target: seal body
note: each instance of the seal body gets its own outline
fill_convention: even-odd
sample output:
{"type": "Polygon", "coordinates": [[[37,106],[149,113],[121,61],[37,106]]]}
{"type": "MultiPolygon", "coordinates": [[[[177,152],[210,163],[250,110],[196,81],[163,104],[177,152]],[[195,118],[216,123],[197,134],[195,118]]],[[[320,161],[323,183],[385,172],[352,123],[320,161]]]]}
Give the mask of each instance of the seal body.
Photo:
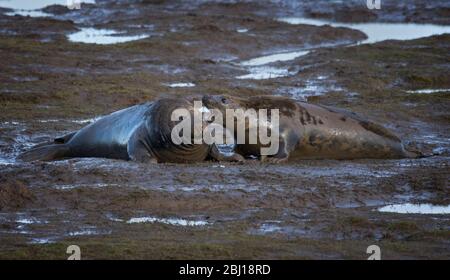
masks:
{"type": "Polygon", "coordinates": [[[170,133],[177,122],[171,120],[172,112],[176,109],[187,109],[192,115],[193,109],[192,102],[185,99],[164,98],[154,102],[149,102],[137,105],[115,112],[100,119],[75,132],[56,139],[53,143],[42,144],[20,155],[19,158],[25,161],[42,160],[51,160],[75,157],[97,157],[130,160],[141,162],[166,162],[185,163],[202,161],[210,157],[219,160],[241,160],[241,156],[237,155],[225,156],[220,154],[214,145],[200,144],[173,144],[170,133]]]}
{"type": "Polygon", "coordinates": [[[272,96],[261,96],[246,98],[241,98],[226,96],[204,96],[203,101],[205,106],[211,109],[218,109],[225,115],[227,109],[279,109],[279,152],[272,156],[261,156],[260,152],[261,144],[237,144],[235,148],[236,152],[245,156],[259,156],[262,160],[275,161],[282,161],[300,159],[347,159],[370,158],[396,158],[413,157],[414,155],[405,150],[401,141],[395,134],[382,126],[367,120],[353,113],[341,109],[295,101],[289,98],[272,96]]]}
{"type": "Polygon", "coordinates": [[[113,113],[100,119],[95,122],[90,124],[76,132],[65,144],[70,146],[70,157],[99,157],[121,159],[127,160],[133,158],[135,155],[129,153],[129,146],[136,145],[136,141],[130,142],[136,132],[143,127],[148,119],[148,114],[152,109],[155,103],[143,103],[145,104],[136,105],[113,113]]]}

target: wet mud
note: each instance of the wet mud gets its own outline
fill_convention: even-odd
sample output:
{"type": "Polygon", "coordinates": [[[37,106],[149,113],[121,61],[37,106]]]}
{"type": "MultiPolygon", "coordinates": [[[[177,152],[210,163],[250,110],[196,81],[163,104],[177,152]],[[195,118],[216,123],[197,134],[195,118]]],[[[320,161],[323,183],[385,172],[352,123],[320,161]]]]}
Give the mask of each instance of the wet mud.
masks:
{"type": "Polygon", "coordinates": [[[0,259],[65,259],[67,245],[79,244],[84,259],[184,259],[367,259],[366,248],[373,244],[380,246],[383,259],[449,259],[450,217],[446,209],[450,203],[450,74],[450,34],[441,34],[410,40],[393,40],[359,44],[369,38],[361,30],[327,25],[289,24],[278,19],[285,17],[304,17],[331,21],[448,24],[448,2],[443,0],[425,4],[420,1],[384,1],[381,11],[373,11],[354,1],[301,1],[222,3],[203,1],[99,1],[95,4],[82,4],[80,11],[54,5],[43,9],[50,17],[7,16],[11,9],[0,9],[0,259]],[[19,153],[37,144],[78,129],[108,113],[138,103],[169,96],[194,96],[204,94],[226,94],[240,96],[267,94],[288,96],[300,100],[343,108],[356,112],[393,130],[411,150],[422,151],[427,157],[417,159],[336,161],[332,160],[306,160],[292,163],[270,164],[247,160],[243,163],[206,162],[197,164],[144,164],[115,160],[86,158],[46,162],[21,163],[14,159],[19,153]],[[84,43],[69,36],[87,29],[112,30],[116,33],[100,32],[111,40],[122,37],[120,43],[97,38],[99,44],[84,43]],[[442,206],[438,210],[413,206],[420,204],[442,206]]]}

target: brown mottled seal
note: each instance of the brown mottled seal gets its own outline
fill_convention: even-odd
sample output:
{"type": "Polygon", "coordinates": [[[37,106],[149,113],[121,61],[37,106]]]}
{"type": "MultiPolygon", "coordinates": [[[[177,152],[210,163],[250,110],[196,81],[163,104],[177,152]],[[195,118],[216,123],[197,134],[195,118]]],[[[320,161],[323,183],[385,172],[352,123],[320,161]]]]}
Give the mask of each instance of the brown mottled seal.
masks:
{"type": "Polygon", "coordinates": [[[173,144],[171,136],[172,128],[176,125],[176,121],[171,121],[171,115],[174,109],[184,108],[188,110],[192,116],[194,108],[191,101],[184,99],[175,99],[168,98],[133,106],[113,113],[98,120],[77,131],[56,139],[53,143],[42,144],[20,155],[19,159],[26,161],[41,160],[52,160],[75,157],[98,157],[129,160],[141,162],[168,162],[181,163],[198,162],[210,158],[220,160],[239,161],[243,157],[239,155],[224,156],[220,153],[215,145],[197,144],[173,144]]]}
{"type": "MultiPolygon", "coordinates": [[[[341,109],[295,101],[289,98],[273,96],[260,96],[245,98],[226,96],[203,96],[203,104],[209,109],[219,109],[225,117],[226,109],[268,109],[279,109],[279,146],[278,153],[273,156],[261,156],[260,152],[261,144],[237,144],[234,151],[244,156],[258,156],[264,161],[271,161],[276,162],[299,159],[347,159],[370,158],[395,158],[414,157],[417,156],[405,150],[400,139],[386,128],[365,119],[353,113],[341,109]]],[[[248,126],[246,132],[248,138],[248,126]]]]}

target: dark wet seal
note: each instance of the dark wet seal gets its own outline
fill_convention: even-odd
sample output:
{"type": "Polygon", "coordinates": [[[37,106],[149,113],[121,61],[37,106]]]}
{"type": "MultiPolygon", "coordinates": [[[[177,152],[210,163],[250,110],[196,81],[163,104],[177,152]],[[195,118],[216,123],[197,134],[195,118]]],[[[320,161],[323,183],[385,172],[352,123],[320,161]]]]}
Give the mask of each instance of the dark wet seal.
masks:
{"type": "Polygon", "coordinates": [[[175,143],[171,137],[173,129],[178,123],[170,119],[174,109],[185,108],[191,115],[194,114],[193,100],[178,98],[164,98],[155,101],[140,104],[114,112],[79,130],[55,139],[51,142],[39,144],[31,149],[19,155],[18,159],[23,161],[48,160],[55,160],[78,157],[96,157],[129,160],[146,163],[156,162],[189,163],[198,162],[212,159],[226,161],[242,161],[243,157],[239,155],[222,155],[214,144],[210,145],[203,143],[199,144],[175,143]]]}
{"type": "Polygon", "coordinates": [[[339,119],[342,120],[344,123],[346,121],[346,117],[344,116],[339,119]]]}

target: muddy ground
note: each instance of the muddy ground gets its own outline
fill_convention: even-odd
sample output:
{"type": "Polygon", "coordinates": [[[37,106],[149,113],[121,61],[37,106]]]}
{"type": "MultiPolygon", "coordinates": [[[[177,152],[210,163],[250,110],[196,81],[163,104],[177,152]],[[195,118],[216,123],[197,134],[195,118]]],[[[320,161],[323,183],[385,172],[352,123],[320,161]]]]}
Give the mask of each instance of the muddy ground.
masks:
{"type": "Polygon", "coordinates": [[[447,91],[425,94],[410,92],[419,89],[450,89],[450,35],[440,35],[408,41],[385,41],[374,44],[356,44],[367,37],[362,32],[352,29],[327,26],[293,25],[277,21],[275,17],[298,15],[344,21],[361,21],[361,12],[365,21],[415,22],[448,24],[449,7],[445,0],[424,5],[419,1],[385,1],[385,10],[371,11],[355,1],[340,5],[338,1],[268,2],[233,3],[154,1],[97,1],[97,5],[85,5],[74,11],[61,6],[50,6],[44,10],[56,15],[50,19],[0,15],[0,259],[65,259],[67,245],[74,244],[81,246],[82,258],[171,259],[189,258],[202,259],[367,259],[366,247],[373,244],[380,246],[383,259],[448,259],[450,255],[450,216],[386,213],[376,211],[380,206],[403,203],[450,204],[450,99],[447,91]],[[146,164],[104,159],[72,159],[54,162],[21,163],[14,160],[17,154],[36,144],[82,127],[94,119],[118,109],[164,96],[193,96],[202,94],[228,94],[242,96],[265,94],[283,95],[352,110],[388,127],[397,133],[409,148],[422,151],[427,157],[418,159],[338,161],[312,160],[282,164],[264,164],[251,160],[241,163],[208,162],[190,165],[174,164],[146,164]],[[259,80],[235,78],[249,73],[239,62],[262,55],[295,50],[310,50],[308,54],[292,60],[270,64],[290,71],[285,77],[259,80]],[[146,33],[148,38],[121,44],[101,45],[69,42],[65,36],[83,27],[119,29],[130,35],[146,33]],[[194,87],[170,88],[169,83],[195,83],[194,87]]]}

